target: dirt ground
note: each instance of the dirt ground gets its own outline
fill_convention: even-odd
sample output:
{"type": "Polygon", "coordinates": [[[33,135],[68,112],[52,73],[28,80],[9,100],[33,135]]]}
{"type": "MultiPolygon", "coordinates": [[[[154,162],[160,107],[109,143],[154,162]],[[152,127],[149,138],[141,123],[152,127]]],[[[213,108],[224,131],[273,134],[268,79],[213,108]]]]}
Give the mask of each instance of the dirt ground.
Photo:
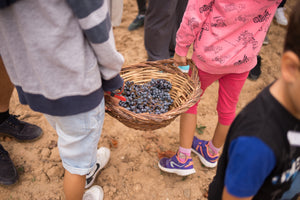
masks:
{"type": "MultiPolygon", "coordinates": [[[[167,127],[153,131],[138,131],[127,127],[115,119],[106,114],[103,131],[99,145],[111,148],[111,159],[94,183],[104,187],[104,200],[130,200],[135,199],[140,200],[205,200],[204,194],[215,173],[215,169],[208,169],[202,166],[196,156],[192,154],[196,173],[185,178],[161,172],[157,165],[159,152],[168,151],[176,151],[179,144],[179,116],[167,127]]],[[[57,136],[42,114],[33,111],[28,107],[19,103],[16,91],[14,91],[10,107],[11,113],[20,115],[20,119],[40,126],[44,130],[43,138],[31,143],[20,143],[10,138],[0,137],[0,142],[9,153],[18,170],[20,177],[18,183],[12,186],[0,186],[0,200],[53,200],[64,199],[62,183],[63,183],[63,169],[56,144],[57,136]]],[[[270,41],[268,45],[262,47],[260,54],[262,58],[262,76],[256,81],[247,80],[243,88],[237,107],[237,113],[266,86],[279,76],[280,60],[286,27],[280,26],[273,21],[268,34],[270,41]]],[[[144,28],[129,32],[127,28],[137,14],[136,0],[124,0],[124,8],[122,22],[120,26],[114,29],[116,45],[118,50],[125,58],[125,65],[135,64],[146,60],[147,58],[143,40],[144,28]]],[[[204,133],[197,136],[207,140],[211,139],[217,120],[216,108],[218,84],[214,83],[203,96],[198,110],[198,125],[206,126],[204,133]]],[[[296,0],[289,0],[285,6],[287,16],[290,12],[292,7],[296,0]]]]}

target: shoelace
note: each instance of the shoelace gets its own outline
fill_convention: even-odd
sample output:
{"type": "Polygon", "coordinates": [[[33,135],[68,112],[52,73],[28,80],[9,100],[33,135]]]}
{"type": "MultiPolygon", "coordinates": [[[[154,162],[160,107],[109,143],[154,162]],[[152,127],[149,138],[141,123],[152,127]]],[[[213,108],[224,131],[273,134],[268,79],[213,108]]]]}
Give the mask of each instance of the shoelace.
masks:
{"type": "Polygon", "coordinates": [[[8,125],[14,127],[19,126],[17,125],[21,125],[20,121],[16,118],[20,117],[20,115],[10,115],[7,120],[8,125]]]}

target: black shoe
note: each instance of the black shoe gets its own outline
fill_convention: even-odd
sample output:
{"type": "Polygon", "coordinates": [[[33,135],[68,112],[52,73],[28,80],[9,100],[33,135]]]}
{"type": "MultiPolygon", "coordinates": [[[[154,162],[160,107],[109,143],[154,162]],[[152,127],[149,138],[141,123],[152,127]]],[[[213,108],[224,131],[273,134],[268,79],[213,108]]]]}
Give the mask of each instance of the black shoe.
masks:
{"type": "Polygon", "coordinates": [[[128,30],[131,31],[136,29],[144,25],[144,20],[145,16],[143,15],[137,15],[137,16],[131,24],[129,25],[128,30]]]}
{"type": "Polygon", "coordinates": [[[42,129],[36,125],[30,124],[26,122],[18,120],[16,115],[10,115],[5,121],[0,124],[0,135],[4,136],[13,137],[18,140],[21,141],[28,141],[38,139],[42,134],[42,129]]]}
{"type": "Polygon", "coordinates": [[[249,72],[248,79],[253,80],[257,80],[261,74],[261,58],[258,54],[257,59],[257,63],[255,67],[249,72]]]}
{"type": "Polygon", "coordinates": [[[11,185],[17,182],[18,178],[18,174],[16,169],[12,161],[9,156],[8,152],[4,149],[2,145],[0,143],[0,184],[5,185],[11,185]]]}

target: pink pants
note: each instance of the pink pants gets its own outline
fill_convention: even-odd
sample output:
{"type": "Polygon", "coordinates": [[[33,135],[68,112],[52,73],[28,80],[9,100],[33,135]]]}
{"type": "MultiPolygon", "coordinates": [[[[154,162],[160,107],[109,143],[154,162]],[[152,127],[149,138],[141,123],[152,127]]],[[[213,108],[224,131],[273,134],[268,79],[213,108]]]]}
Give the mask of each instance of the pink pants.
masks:
{"type": "MultiPolygon", "coordinates": [[[[225,125],[230,125],[234,119],[236,114],[236,107],[239,97],[242,88],[248,76],[249,72],[250,71],[239,74],[210,74],[203,71],[199,69],[198,72],[201,83],[201,88],[203,92],[201,96],[203,95],[207,87],[211,85],[214,81],[218,80],[219,82],[218,102],[217,105],[218,119],[220,124],[225,125]]],[[[199,100],[196,104],[189,109],[186,113],[197,114],[197,110],[198,104],[201,101],[199,100]]]]}

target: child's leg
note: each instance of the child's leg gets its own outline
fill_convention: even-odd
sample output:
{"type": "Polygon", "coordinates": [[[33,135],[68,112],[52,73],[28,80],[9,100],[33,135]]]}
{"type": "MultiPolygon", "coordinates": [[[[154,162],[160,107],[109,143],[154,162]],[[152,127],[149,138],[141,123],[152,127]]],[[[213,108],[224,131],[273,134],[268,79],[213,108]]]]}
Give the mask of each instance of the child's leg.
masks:
{"type": "Polygon", "coordinates": [[[180,146],[184,148],[191,148],[191,146],[193,139],[194,134],[196,126],[197,119],[197,115],[195,114],[189,113],[185,113],[180,116],[180,146]]]}
{"type": "Polygon", "coordinates": [[[66,170],[65,169],[64,180],[64,191],[66,200],[82,200],[82,197],[84,193],[85,187],[86,176],[85,175],[81,176],[81,175],[72,174],[66,170]]]}
{"type": "Polygon", "coordinates": [[[11,82],[1,57],[0,55],[0,89],[1,87],[0,94],[0,112],[4,112],[8,111],[9,107],[9,105],[13,90],[14,90],[14,86],[11,82]]]}
{"type": "MultiPolygon", "coordinates": [[[[180,146],[177,154],[171,158],[166,157],[161,159],[158,164],[159,168],[163,171],[171,173],[174,173],[178,175],[185,176],[189,175],[195,172],[192,159],[190,156],[191,149],[193,141],[193,138],[196,126],[197,118],[197,110],[198,102],[193,106],[185,113],[181,115],[180,122],[180,146]]],[[[200,78],[201,84],[201,89],[203,90],[202,94],[204,93],[205,89],[215,81],[219,79],[221,75],[208,74],[199,70],[198,73],[200,78]]]]}
{"type": "Polygon", "coordinates": [[[197,117],[197,115],[195,114],[185,113],[181,115],[180,120],[180,146],[178,152],[179,159],[182,163],[183,162],[189,157],[190,157],[191,151],[191,147],[193,139],[193,137],[196,125],[197,117]]]}
{"type": "Polygon", "coordinates": [[[214,167],[217,165],[217,161],[219,157],[219,152],[224,143],[230,126],[235,116],[235,112],[236,106],[240,92],[248,75],[248,72],[241,74],[232,74],[222,75],[219,79],[219,95],[217,109],[219,118],[214,134],[212,141],[207,141],[201,140],[194,136],[192,147],[193,152],[197,154],[202,163],[207,167],[214,167]]]}
{"type": "MultiPolygon", "coordinates": [[[[191,152],[191,149],[193,141],[193,137],[194,135],[197,122],[197,111],[198,103],[200,102],[198,102],[193,106],[185,113],[181,115],[180,122],[180,146],[179,153],[181,153],[180,150],[181,148],[190,149],[191,152]]],[[[203,95],[207,87],[220,78],[222,75],[209,74],[200,70],[198,72],[199,78],[201,82],[201,86],[202,92],[201,96],[203,95]]],[[[178,157],[182,158],[182,155],[178,157]]]]}
{"type": "MultiPolygon", "coordinates": [[[[212,142],[213,146],[216,148],[221,148],[223,145],[225,141],[230,125],[223,125],[219,122],[218,122],[215,130],[214,135],[211,142],[212,142]]],[[[216,153],[214,150],[212,153],[216,153]]]]}
{"type": "Polygon", "coordinates": [[[45,115],[50,124],[55,128],[58,135],[58,147],[63,166],[65,168],[64,187],[65,196],[67,200],[82,199],[85,188],[86,176],[93,168],[97,160],[97,148],[101,133],[105,114],[104,99],[97,107],[90,111],[70,116],[61,117],[45,115]]]}
{"type": "Polygon", "coordinates": [[[250,72],[246,72],[241,74],[230,74],[226,75],[219,79],[219,95],[217,109],[219,118],[212,141],[213,146],[217,148],[222,147],[225,142],[226,137],[230,126],[235,117],[236,113],[236,106],[238,102],[240,93],[249,73],[250,72]]]}

